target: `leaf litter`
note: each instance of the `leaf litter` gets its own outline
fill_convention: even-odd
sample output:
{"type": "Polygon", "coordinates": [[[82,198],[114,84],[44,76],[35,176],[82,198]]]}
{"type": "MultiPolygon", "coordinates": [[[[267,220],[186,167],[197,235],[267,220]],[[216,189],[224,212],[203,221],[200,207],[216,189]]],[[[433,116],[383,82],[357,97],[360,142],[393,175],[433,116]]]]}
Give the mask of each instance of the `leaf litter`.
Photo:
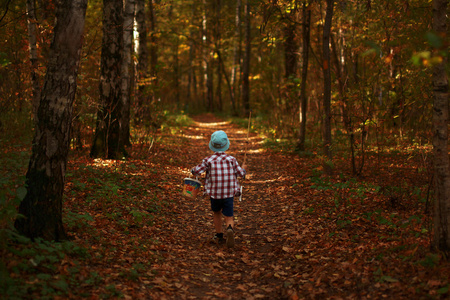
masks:
{"type": "MultiPolygon", "coordinates": [[[[126,299],[298,299],[445,298],[449,296],[449,263],[438,254],[430,252],[430,216],[423,212],[425,203],[403,201],[393,206],[392,194],[383,193],[379,183],[369,181],[374,178],[391,183],[400,175],[369,164],[365,181],[351,181],[344,161],[335,162],[342,174],[328,179],[320,174],[319,155],[307,157],[261,148],[262,140],[255,133],[250,133],[250,143],[246,144],[247,131],[209,114],[195,117],[195,123],[174,132],[161,132],[150,150],[144,145],[134,147],[130,159],[124,162],[87,159],[86,152],[70,157],[65,192],[64,214],[67,230],[75,244],[87,250],[84,256],[68,255],[57,264],[51,276],[65,279],[73,287],[63,298],[111,298],[122,297],[126,299]],[[242,164],[246,147],[248,176],[240,182],[244,185],[242,200],[235,198],[236,245],[234,249],[210,243],[214,232],[208,197],[201,195],[194,201],[181,197],[181,179],[189,176],[189,170],[210,153],[207,146],[211,132],[224,129],[231,141],[229,152],[242,164]]],[[[372,163],[393,164],[388,157],[377,158],[372,163]]],[[[416,181],[419,175],[413,176],[405,167],[406,177],[416,181]]],[[[31,279],[30,272],[23,271],[18,276],[31,279]]],[[[405,157],[405,166],[414,164],[405,157]]],[[[8,268],[15,267],[12,259],[8,268]]]]}

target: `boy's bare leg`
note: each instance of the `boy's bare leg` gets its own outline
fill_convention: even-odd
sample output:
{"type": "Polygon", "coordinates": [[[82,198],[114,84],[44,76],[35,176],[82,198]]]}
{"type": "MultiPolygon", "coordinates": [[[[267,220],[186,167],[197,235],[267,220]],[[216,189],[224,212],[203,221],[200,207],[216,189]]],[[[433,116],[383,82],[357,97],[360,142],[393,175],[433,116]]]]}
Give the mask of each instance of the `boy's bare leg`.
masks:
{"type": "Polygon", "coordinates": [[[235,243],[234,233],[234,229],[231,229],[228,227],[230,226],[233,228],[234,228],[234,218],[225,216],[225,220],[227,228],[226,235],[226,243],[227,247],[232,248],[234,247],[235,243]]]}
{"type": "Polygon", "coordinates": [[[225,216],[224,218],[225,218],[226,227],[227,229],[230,224],[233,229],[234,227],[234,217],[229,217],[225,216]]]}
{"type": "Polygon", "coordinates": [[[222,215],[221,211],[217,211],[219,212],[214,212],[213,218],[214,222],[214,228],[215,226],[216,233],[223,233],[222,220],[222,215]]]}

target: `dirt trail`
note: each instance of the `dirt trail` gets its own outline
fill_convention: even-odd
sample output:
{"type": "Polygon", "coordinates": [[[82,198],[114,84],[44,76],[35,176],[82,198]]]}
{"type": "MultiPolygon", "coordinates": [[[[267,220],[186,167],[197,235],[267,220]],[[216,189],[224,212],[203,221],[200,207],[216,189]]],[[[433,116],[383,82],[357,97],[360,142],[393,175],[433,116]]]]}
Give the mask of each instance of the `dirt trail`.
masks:
{"type": "MultiPolygon", "coordinates": [[[[224,245],[213,245],[210,241],[214,233],[208,197],[203,195],[194,202],[181,198],[177,204],[178,215],[169,223],[171,227],[161,229],[170,234],[160,234],[161,245],[172,244],[171,249],[177,250],[164,253],[164,264],[155,271],[165,275],[156,280],[159,285],[158,297],[186,299],[198,297],[204,299],[214,298],[237,299],[277,299],[287,296],[289,287],[300,274],[284,256],[290,249],[286,242],[302,242],[300,236],[292,236],[293,228],[299,226],[296,216],[304,198],[289,198],[288,187],[300,182],[305,173],[299,174],[304,168],[298,158],[277,156],[261,147],[261,139],[254,134],[250,134],[247,149],[247,163],[248,175],[245,180],[240,180],[244,187],[242,202],[235,198],[236,244],[235,249],[229,249],[224,245]],[[283,192],[283,198],[278,196],[283,192]]],[[[211,115],[206,115],[196,118],[196,124],[183,130],[183,137],[189,139],[184,145],[183,153],[187,158],[184,165],[178,169],[179,179],[188,175],[188,170],[212,153],[207,147],[211,133],[217,130],[224,130],[228,135],[231,145],[228,153],[236,157],[242,165],[246,147],[247,131],[220,120],[211,115]]]]}
{"type": "Polygon", "coordinates": [[[155,299],[301,299],[422,299],[447,294],[448,282],[446,264],[436,268],[438,258],[429,253],[428,238],[424,229],[428,221],[420,217],[420,208],[414,203],[394,208],[382,193],[347,176],[343,167],[332,183],[317,171],[320,167],[319,158],[274,152],[263,148],[261,138],[251,133],[247,153],[247,176],[243,183],[244,189],[242,202],[235,198],[236,246],[230,250],[224,245],[213,245],[210,241],[214,233],[208,197],[200,197],[195,201],[189,201],[180,196],[182,178],[188,176],[190,169],[212,152],[207,147],[211,134],[216,130],[226,130],[231,143],[228,153],[235,156],[242,165],[246,144],[247,131],[207,114],[195,118],[195,124],[183,129],[180,134],[164,136],[164,144],[152,153],[166,162],[169,157],[171,162],[160,172],[163,190],[158,200],[169,199],[170,206],[146,234],[157,239],[153,251],[163,258],[152,264],[153,279],[149,290],[149,282],[143,288],[143,293],[155,299]]]}

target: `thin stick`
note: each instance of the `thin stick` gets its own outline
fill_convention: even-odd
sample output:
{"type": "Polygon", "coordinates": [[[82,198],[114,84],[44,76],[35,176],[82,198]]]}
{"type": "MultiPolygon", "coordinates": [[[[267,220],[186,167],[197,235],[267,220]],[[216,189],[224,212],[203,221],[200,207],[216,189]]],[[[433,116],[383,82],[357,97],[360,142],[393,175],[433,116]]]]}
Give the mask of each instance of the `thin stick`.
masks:
{"type": "MultiPolygon", "coordinates": [[[[248,128],[247,135],[246,146],[245,150],[244,157],[243,165],[245,165],[246,161],[247,150],[248,146],[248,141],[250,128],[251,118],[251,111],[252,113],[251,109],[249,113],[248,128]]],[[[242,201],[243,187],[242,183],[241,182],[240,190],[239,201],[242,201]]],[[[245,177],[244,178],[245,180],[245,177]]]]}
{"type": "Polygon", "coordinates": [[[250,129],[251,119],[251,115],[252,111],[250,110],[249,114],[248,127],[247,136],[246,143],[246,147],[244,155],[244,160],[243,164],[245,164],[246,160],[246,158],[248,146],[249,133],[250,129]]]}

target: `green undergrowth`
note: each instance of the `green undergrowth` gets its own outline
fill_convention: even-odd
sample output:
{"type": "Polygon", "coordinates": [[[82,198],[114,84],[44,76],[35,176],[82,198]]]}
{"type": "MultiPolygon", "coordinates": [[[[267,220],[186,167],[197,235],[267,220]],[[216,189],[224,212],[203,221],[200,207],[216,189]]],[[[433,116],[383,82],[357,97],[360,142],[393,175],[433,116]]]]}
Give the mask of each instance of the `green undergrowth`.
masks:
{"type": "MultiPolygon", "coordinates": [[[[139,282],[144,279],[149,280],[150,260],[148,263],[137,260],[130,267],[117,260],[117,256],[127,249],[137,257],[148,257],[148,245],[158,243],[151,238],[137,233],[145,226],[153,226],[156,217],[164,219],[164,212],[170,200],[157,197],[162,181],[139,173],[140,169],[132,162],[114,165],[110,161],[96,160],[94,165],[83,164],[70,167],[66,177],[66,185],[63,209],[63,223],[70,240],[58,242],[51,242],[38,239],[33,241],[16,233],[12,225],[17,213],[16,207],[10,207],[8,228],[2,230],[1,255],[5,258],[0,265],[1,286],[0,294],[6,295],[7,299],[22,299],[30,297],[42,299],[67,298],[76,296],[82,298],[91,296],[84,289],[92,290],[100,286],[104,287],[100,298],[119,298],[123,296],[114,285],[107,285],[112,275],[106,272],[107,268],[90,269],[89,265],[122,265],[117,270],[119,277],[126,281],[139,282]],[[111,236],[103,235],[106,229],[111,236]],[[91,249],[93,244],[97,250],[91,249]]],[[[20,194],[15,199],[20,202],[20,194]]]]}
{"type": "MultiPolygon", "coordinates": [[[[127,230],[153,224],[154,214],[161,212],[168,202],[162,199],[158,199],[156,195],[161,188],[156,178],[149,178],[145,175],[140,176],[136,175],[138,167],[132,163],[128,163],[112,169],[111,166],[82,166],[68,174],[68,188],[66,200],[70,206],[72,199],[76,199],[81,194],[85,195],[83,204],[87,211],[92,211],[101,210],[103,215],[113,224],[123,230],[127,230]],[[153,192],[148,191],[149,187],[153,192]],[[143,195],[153,195],[144,197],[143,195]]],[[[84,212],[84,210],[77,211],[77,206],[73,205],[68,213],[72,215],[75,219],[72,223],[76,226],[76,218],[89,218],[89,214],[84,212]]]]}
{"type": "MultiPolygon", "coordinates": [[[[272,126],[269,122],[267,122],[264,115],[252,115],[250,122],[250,133],[257,133],[263,140],[263,147],[273,150],[273,151],[291,153],[295,152],[302,157],[313,157],[317,151],[316,146],[320,145],[320,141],[316,140],[316,136],[311,136],[305,139],[305,151],[296,151],[297,136],[286,137],[279,133],[272,126]]],[[[223,116],[228,120],[242,128],[242,129],[249,130],[248,124],[249,120],[248,118],[223,116]]]]}
{"type": "Polygon", "coordinates": [[[304,216],[310,215],[326,220],[329,227],[329,238],[349,237],[351,242],[358,243],[365,243],[362,237],[373,230],[378,242],[384,245],[385,249],[374,249],[374,253],[394,253],[400,260],[416,259],[403,254],[409,250],[405,247],[413,240],[426,244],[430,237],[431,217],[424,211],[425,203],[426,187],[408,186],[405,182],[403,187],[389,186],[382,186],[342,175],[337,176],[333,179],[322,175],[321,171],[315,170],[309,179],[311,189],[324,196],[317,202],[301,211],[304,216]],[[404,199],[402,203],[392,203],[392,195],[386,189],[397,190],[403,195],[410,194],[410,199],[404,199]]]}
{"type": "Polygon", "coordinates": [[[176,112],[171,112],[167,110],[163,112],[164,118],[163,116],[164,121],[161,125],[161,131],[164,132],[169,132],[172,134],[178,133],[181,128],[194,124],[192,118],[187,115],[184,111],[176,112]]]}
{"type": "Polygon", "coordinates": [[[63,297],[68,295],[71,290],[76,290],[81,284],[89,284],[92,279],[93,274],[86,274],[82,282],[75,279],[79,276],[81,260],[89,259],[89,254],[87,250],[70,241],[58,242],[51,242],[38,239],[34,241],[10,231],[8,233],[8,239],[1,250],[5,260],[1,262],[0,269],[0,274],[2,278],[0,290],[2,295],[9,299],[25,299],[32,295],[39,296],[40,299],[51,299],[57,296],[63,297]]]}

